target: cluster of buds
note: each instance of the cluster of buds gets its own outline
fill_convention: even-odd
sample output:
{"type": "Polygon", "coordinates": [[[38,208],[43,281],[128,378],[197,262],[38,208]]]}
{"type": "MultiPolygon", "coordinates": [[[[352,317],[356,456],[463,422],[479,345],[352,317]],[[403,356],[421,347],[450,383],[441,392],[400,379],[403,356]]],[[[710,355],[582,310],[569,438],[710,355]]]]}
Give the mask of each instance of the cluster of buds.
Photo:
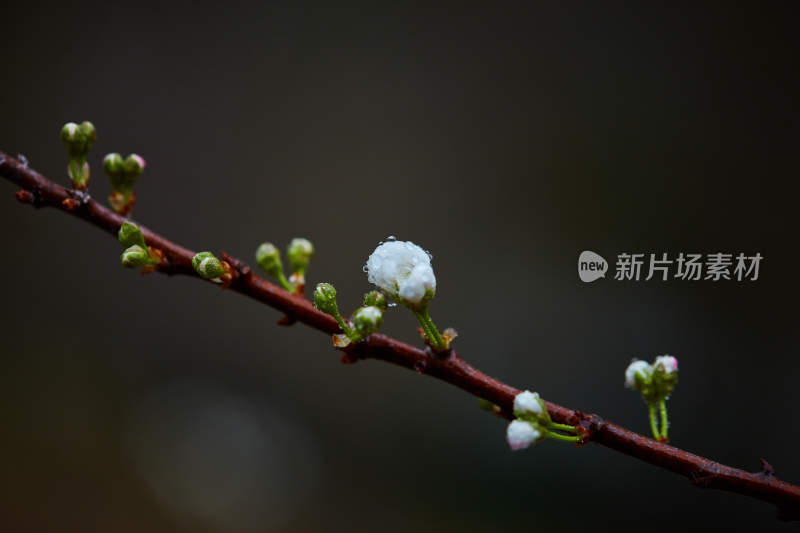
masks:
{"type": "Polygon", "coordinates": [[[383,323],[383,315],[389,306],[385,295],[378,291],[371,291],[364,296],[363,305],[356,310],[347,321],[339,313],[336,288],[329,283],[319,283],[314,292],[314,306],[324,312],[332,316],[338,323],[343,333],[333,335],[333,343],[335,347],[343,348],[351,343],[363,341],[370,335],[378,331],[383,323]]]}
{"type": "Polygon", "coordinates": [[[507,426],[506,439],[511,449],[515,451],[526,448],[535,443],[546,438],[563,441],[577,443],[583,442],[576,427],[554,422],[549,415],[545,402],[539,397],[538,393],[527,391],[515,395],[513,408],[515,419],[507,426]],[[557,431],[570,432],[568,436],[557,431]]]}
{"type": "Polygon", "coordinates": [[[386,292],[395,301],[407,307],[412,311],[419,322],[424,341],[437,353],[448,352],[451,342],[458,334],[450,327],[441,334],[428,313],[429,303],[436,293],[436,280],[431,263],[431,255],[419,246],[409,241],[398,241],[393,237],[389,237],[386,242],[381,242],[369,257],[364,269],[367,273],[369,282],[386,292]]]}
{"type": "Polygon", "coordinates": [[[308,239],[294,237],[287,248],[287,257],[291,272],[290,278],[286,279],[279,249],[271,243],[262,243],[258,248],[255,255],[258,265],[266,272],[278,281],[283,288],[294,294],[303,294],[305,286],[305,275],[314,253],[314,247],[308,239]]]}
{"type": "Polygon", "coordinates": [[[85,121],[80,124],[71,122],[64,125],[61,130],[60,137],[66,147],[70,160],[67,169],[68,174],[72,182],[74,188],[78,190],[84,190],[88,187],[88,183],[90,176],[90,168],[87,161],[87,157],[92,145],[96,140],[96,131],[94,126],[91,122],[85,121]]]}
{"type": "Polygon", "coordinates": [[[110,153],[105,156],[103,163],[104,171],[108,175],[112,188],[112,192],[108,199],[114,211],[124,216],[129,214],[135,203],[135,196],[134,187],[146,164],[143,158],[136,154],[131,154],[124,160],[119,153],[110,153]]]}
{"type": "Polygon", "coordinates": [[[219,259],[210,252],[201,252],[194,255],[192,259],[192,265],[196,273],[202,278],[222,285],[224,289],[230,284],[233,279],[233,275],[231,266],[227,261],[219,259]]]}
{"type": "Polygon", "coordinates": [[[635,359],[630,363],[625,372],[625,386],[639,392],[648,407],[651,430],[655,439],[665,442],[668,441],[668,423],[666,403],[678,381],[678,362],[675,357],[668,355],[657,356],[652,364],[645,361],[635,359]],[[661,427],[659,431],[656,410],[660,411],[661,427]]]}
{"type": "Polygon", "coordinates": [[[137,268],[142,267],[142,273],[146,274],[152,271],[162,262],[163,256],[159,249],[150,247],[146,244],[144,237],[140,229],[134,224],[130,222],[124,222],[118,232],[118,237],[119,241],[125,248],[121,256],[121,262],[124,267],[129,268],[137,268]]]}

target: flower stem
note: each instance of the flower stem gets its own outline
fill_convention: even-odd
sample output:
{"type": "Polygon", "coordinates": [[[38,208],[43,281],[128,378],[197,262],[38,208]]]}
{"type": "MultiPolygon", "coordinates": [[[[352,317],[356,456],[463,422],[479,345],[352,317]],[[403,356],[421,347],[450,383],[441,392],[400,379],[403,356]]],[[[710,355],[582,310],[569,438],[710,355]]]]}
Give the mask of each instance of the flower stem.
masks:
{"type": "Polygon", "coordinates": [[[573,426],[565,424],[555,423],[557,422],[551,422],[548,427],[552,429],[557,429],[563,431],[575,433],[577,432],[577,429],[573,426]]]}
{"type": "Polygon", "coordinates": [[[281,271],[276,275],[276,279],[283,288],[288,291],[294,293],[294,288],[290,282],[287,279],[282,271],[281,271]]]}
{"type": "Polygon", "coordinates": [[[552,431],[547,431],[546,436],[548,438],[553,438],[551,439],[567,442],[582,442],[582,437],[576,435],[572,436],[563,435],[552,431]]]}
{"type": "Polygon", "coordinates": [[[659,402],[659,408],[661,420],[661,438],[666,441],[668,437],[668,421],[666,405],[666,400],[662,398],[659,402]]]}
{"type": "Polygon", "coordinates": [[[656,409],[656,405],[653,403],[648,403],[648,411],[651,429],[655,439],[658,440],[660,436],[657,425],[656,409]]]}
{"type": "Polygon", "coordinates": [[[418,320],[425,334],[428,338],[434,350],[440,352],[447,350],[447,346],[441,335],[430,317],[427,306],[420,310],[413,310],[414,314],[418,320]]]}

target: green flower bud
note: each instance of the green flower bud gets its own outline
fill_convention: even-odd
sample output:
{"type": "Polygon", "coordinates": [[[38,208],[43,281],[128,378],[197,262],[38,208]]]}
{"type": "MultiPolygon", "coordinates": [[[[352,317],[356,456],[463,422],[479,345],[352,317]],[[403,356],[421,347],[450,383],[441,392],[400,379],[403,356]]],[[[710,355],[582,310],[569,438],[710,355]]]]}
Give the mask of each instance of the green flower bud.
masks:
{"type": "Polygon", "coordinates": [[[137,154],[130,154],[125,160],[125,172],[130,176],[134,176],[138,178],[139,175],[141,175],[146,165],[145,161],[142,157],[137,154]]]}
{"type": "Polygon", "coordinates": [[[353,324],[357,333],[363,338],[377,331],[381,327],[383,319],[381,309],[376,306],[366,306],[358,309],[353,316],[353,324]]]}
{"type": "Polygon", "coordinates": [[[257,262],[262,269],[274,277],[283,277],[283,268],[280,257],[280,252],[272,243],[263,243],[258,248],[256,252],[256,258],[257,262]]]}
{"type": "Polygon", "coordinates": [[[313,244],[305,238],[294,238],[290,243],[287,250],[287,258],[292,272],[303,275],[306,271],[314,252],[313,244]]]}
{"type": "Polygon", "coordinates": [[[96,130],[91,122],[85,121],[79,125],[71,122],[63,125],[60,135],[61,139],[64,143],[71,158],[85,158],[96,139],[96,130]]]}
{"type": "Polygon", "coordinates": [[[146,165],[145,160],[136,154],[131,154],[125,160],[117,153],[110,153],[105,156],[104,161],[104,169],[110,180],[112,188],[116,192],[123,193],[127,197],[131,191],[146,165]]]}
{"type": "Polygon", "coordinates": [[[79,141],[79,126],[73,122],[69,122],[64,125],[60,133],[60,137],[67,147],[68,151],[71,147],[76,146],[79,141]]]}
{"type": "Polygon", "coordinates": [[[147,247],[142,232],[135,224],[128,222],[124,222],[120,228],[118,235],[119,242],[124,246],[128,247],[136,245],[146,249],[147,247]]]}
{"type": "Polygon", "coordinates": [[[192,261],[192,265],[195,270],[202,278],[214,281],[218,281],[220,277],[227,273],[227,272],[221,261],[215,257],[211,252],[200,252],[193,257],[192,261]]]}
{"type": "Polygon", "coordinates": [[[129,268],[136,268],[150,264],[150,258],[148,250],[138,245],[133,245],[124,250],[121,256],[121,262],[124,267],[129,268]]]}
{"type": "Polygon", "coordinates": [[[379,308],[382,312],[386,311],[388,307],[388,301],[386,297],[381,291],[374,290],[365,294],[363,302],[363,306],[375,306],[379,308]]]}
{"type": "Polygon", "coordinates": [[[110,153],[105,156],[103,161],[104,171],[111,177],[115,175],[122,174],[124,171],[124,161],[119,153],[110,153]]]}
{"type": "Polygon", "coordinates": [[[79,127],[84,137],[84,141],[86,144],[86,151],[88,152],[92,145],[97,139],[95,127],[92,122],[87,121],[83,121],[79,127]]]}
{"type": "Polygon", "coordinates": [[[333,285],[326,283],[319,283],[316,288],[314,294],[314,306],[318,309],[326,313],[335,317],[339,316],[337,300],[337,292],[333,285]]]}
{"type": "Polygon", "coordinates": [[[678,381],[678,363],[676,358],[668,355],[658,356],[652,366],[652,382],[656,392],[657,399],[667,399],[671,394],[678,381]]]}

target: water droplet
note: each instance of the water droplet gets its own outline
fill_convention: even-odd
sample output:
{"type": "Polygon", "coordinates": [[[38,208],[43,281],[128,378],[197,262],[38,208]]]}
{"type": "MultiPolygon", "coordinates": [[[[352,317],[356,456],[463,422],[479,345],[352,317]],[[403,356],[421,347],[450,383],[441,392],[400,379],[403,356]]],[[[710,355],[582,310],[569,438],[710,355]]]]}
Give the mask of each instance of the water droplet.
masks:
{"type": "Polygon", "coordinates": [[[368,268],[366,264],[365,263],[362,267],[362,272],[368,273],[366,272],[368,272],[368,268]]]}
{"type": "Polygon", "coordinates": [[[388,307],[390,308],[397,307],[398,304],[395,302],[390,302],[389,304],[388,302],[388,307]]]}
{"type": "Polygon", "coordinates": [[[395,241],[398,239],[393,235],[391,235],[386,238],[387,241],[395,241]]]}

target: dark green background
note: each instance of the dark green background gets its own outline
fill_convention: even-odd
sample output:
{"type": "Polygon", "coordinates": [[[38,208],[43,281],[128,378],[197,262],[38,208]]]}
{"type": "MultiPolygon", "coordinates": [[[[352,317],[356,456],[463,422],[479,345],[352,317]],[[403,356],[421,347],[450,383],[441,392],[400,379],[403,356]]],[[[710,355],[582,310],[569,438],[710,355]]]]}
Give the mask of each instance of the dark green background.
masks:
{"type": "MultiPolygon", "coordinates": [[[[105,152],[140,153],[149,163],[137,189],[136,219],[191,249],[223,250],[248,260],[263,239],[283,245],[295,236],[309,237],[318,248],[308,282],[334,282],[343,308],[352,310],[369,286],[360,268],[378,241],[392,234],[430,249],[439,287],[431,311],[439,326],[457,326],[459,354],[494,377],[646,433],[646,407],[621,384],[628,360],[670,353],[680,358],[681,380],[669,404],[675,445],[753,471],[764,456],[786,480],[800,482],[797,305],[797,61],[796,20],[787,4],[616,3],[505,5],[487,10],[366,7],[325,9],[189,2],[43,6],[28,2],[0,9],[3,30],[0,149],[26,155],[35,169],[65,184],[67,158],[57,135],[63,122],[91,119],[98,128],[91,193],[101,199],[110,192],[99,165],[105,152]],[[765,257],[757,283],[578,281],[576,259],[585,248],[612,258],[620,252],[759,252],[765,257]]],[[[14,201],[12,185],[2,183],[0,209],[2,316],[0,528],[9,531],[493,531],[517,529],[571,531],[613,527],[783,529],[770,506],[740,496],[693,489],[686,480],[605,448],[546,442],[522,453],[508,452],[504,423],[480,411],[475,399],[442,383],[378,362],[342,366],[326,337],[302,327],[277,328],[278,312],[187,278],[143,277],[119,267],[120,246],[109,236],[55,210],[35,211],[14,201]]],[[[386,319],[386,332],[417,343],[411,314],[396,309],[386,319]]]]}

